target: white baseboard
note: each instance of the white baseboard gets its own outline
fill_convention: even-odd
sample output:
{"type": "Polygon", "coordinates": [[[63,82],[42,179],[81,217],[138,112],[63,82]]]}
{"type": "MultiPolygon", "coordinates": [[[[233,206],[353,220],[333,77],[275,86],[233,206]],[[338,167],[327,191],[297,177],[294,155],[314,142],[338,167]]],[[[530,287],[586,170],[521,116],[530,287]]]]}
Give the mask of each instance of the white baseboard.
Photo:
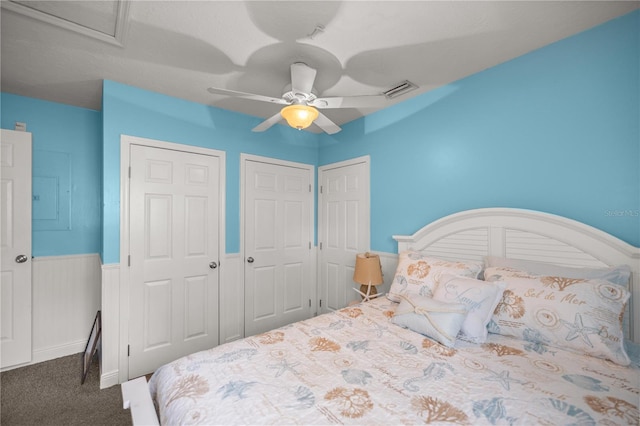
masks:
{"type": "Polygon", "coordinates": [[[102,373],[100,377],[100,389],[104,389],[109,387],[114,386],[119,384],[119,370],[114,370],[104,373],[102,373]]]}
{"type": "Polygon", "coordinates": [[[41,349],[35,350],[33,352],[32,364],[33,364],[66,356],[76,354],[83,352],[86,345],[86,340],[80,340],[78,341],[64,344],[41,349]]]}
{"type": "Polygon", "coordinates": [[[77,341],[69,343],[36,350],[32,351],[32,358],[30,362],[7,367],[0,370],[0,373],[18,368],[24,367],[51,360],[71,355],[78,354],[78,355],[85,350],[86,341],[77,341]]]}

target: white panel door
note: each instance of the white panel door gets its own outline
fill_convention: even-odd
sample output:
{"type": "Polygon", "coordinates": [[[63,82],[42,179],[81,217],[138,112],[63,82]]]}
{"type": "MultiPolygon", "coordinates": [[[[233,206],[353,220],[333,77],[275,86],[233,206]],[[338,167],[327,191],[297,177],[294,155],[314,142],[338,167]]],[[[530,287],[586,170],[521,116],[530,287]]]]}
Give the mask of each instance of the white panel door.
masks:
{"type": "Polygon", "coordinates": [[[244,165],[244,234],[245,280],[245,336],[257,334],[297,321],[309,318],[311,314],[311,292],[315,287],[311,275],[312,208],[313,204],[311,189],[313,179],[311,166],[300,167],[245,160],[244,165]]]}
{"type": "Polygon", "coordinates": [[[354,160],[321,167],[318,172],[319,188],[318,238],[320,247],[319,266],[320,283],[319,288],[321,313],[343,308],[351,301],[359,301],[362,297],[352,289],[358,286],[352,281],[356,255],[369,249],[370,239],[369,196],[369,157],[362,157],[354,160]]]}
{"type": "Polygon", "coordinates": [[[131,144],[130,213],[130,291],[129,378],[137,377],[151,372],[160,366],[183,355],[210,348],[218,344],[218,321],[219,255],[218,250],[219,220],[219,157],[131,144]]]}
{"type": "Polygon", "coordinates": [[[32,192],[32,144],[31,133],[6,130],[2,129],[1,134],[1,197],[0,201],[1,243],[0,318],[0,367],[3,368],[30,362],[32,355],[32,280],[31,244],[32,192]]]}

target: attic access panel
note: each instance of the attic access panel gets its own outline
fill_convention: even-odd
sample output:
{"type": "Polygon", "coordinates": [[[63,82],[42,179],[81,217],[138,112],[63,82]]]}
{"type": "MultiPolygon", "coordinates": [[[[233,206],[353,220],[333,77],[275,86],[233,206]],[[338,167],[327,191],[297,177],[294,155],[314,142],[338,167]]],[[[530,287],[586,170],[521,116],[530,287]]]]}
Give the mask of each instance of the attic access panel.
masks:
{"type": "Polygon", "coordinates": [[[49,1],[11,0],[2,2],[2,7],[29,17],[106,42],[122,46],[122,42],[125,25],[128,15],[128,2],[119,0],[81,1],[49,1]]]}

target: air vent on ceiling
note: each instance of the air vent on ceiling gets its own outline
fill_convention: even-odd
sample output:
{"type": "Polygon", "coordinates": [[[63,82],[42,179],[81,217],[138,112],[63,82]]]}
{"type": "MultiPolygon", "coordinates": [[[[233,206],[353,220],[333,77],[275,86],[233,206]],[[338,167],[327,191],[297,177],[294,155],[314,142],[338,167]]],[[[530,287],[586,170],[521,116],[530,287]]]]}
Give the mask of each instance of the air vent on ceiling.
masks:
{"type": "Polygon", "coordinates": [[[43,22],[112,44],[122,46],[128,17],[129,1],[121,0],[77,1],[47,1],[1,0],[2,8],[39,20],[43,22]]]}
{"type": "Polygon", "coordinates": [[[392,99],[405,94],[418,88],[418,86],[411,82],[406,80],[396,85],[392,88],[384,92],[383,91],[384,96],[388,98],[388,99],[392,99]]]}

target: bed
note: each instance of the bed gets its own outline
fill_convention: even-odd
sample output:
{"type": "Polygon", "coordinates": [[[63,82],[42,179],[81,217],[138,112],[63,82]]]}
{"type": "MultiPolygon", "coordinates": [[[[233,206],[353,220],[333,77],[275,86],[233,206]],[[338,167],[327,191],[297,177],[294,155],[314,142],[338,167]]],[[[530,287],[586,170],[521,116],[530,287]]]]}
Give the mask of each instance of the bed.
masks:
{"type": "Polygon", "coordinates": [[[397,236],[399,256],[389,295],[184,357],[155,371],[148,385],[161,424],[406,424],[429,423],[484,424],[639,424],[640,376],[638,346],[630,342],[639,318],[630,301],[638,286],[639,250],[591,227],[557,216],[517,209],[483,209],[458,213],[430,224],[410,236],[397,236]]]}

